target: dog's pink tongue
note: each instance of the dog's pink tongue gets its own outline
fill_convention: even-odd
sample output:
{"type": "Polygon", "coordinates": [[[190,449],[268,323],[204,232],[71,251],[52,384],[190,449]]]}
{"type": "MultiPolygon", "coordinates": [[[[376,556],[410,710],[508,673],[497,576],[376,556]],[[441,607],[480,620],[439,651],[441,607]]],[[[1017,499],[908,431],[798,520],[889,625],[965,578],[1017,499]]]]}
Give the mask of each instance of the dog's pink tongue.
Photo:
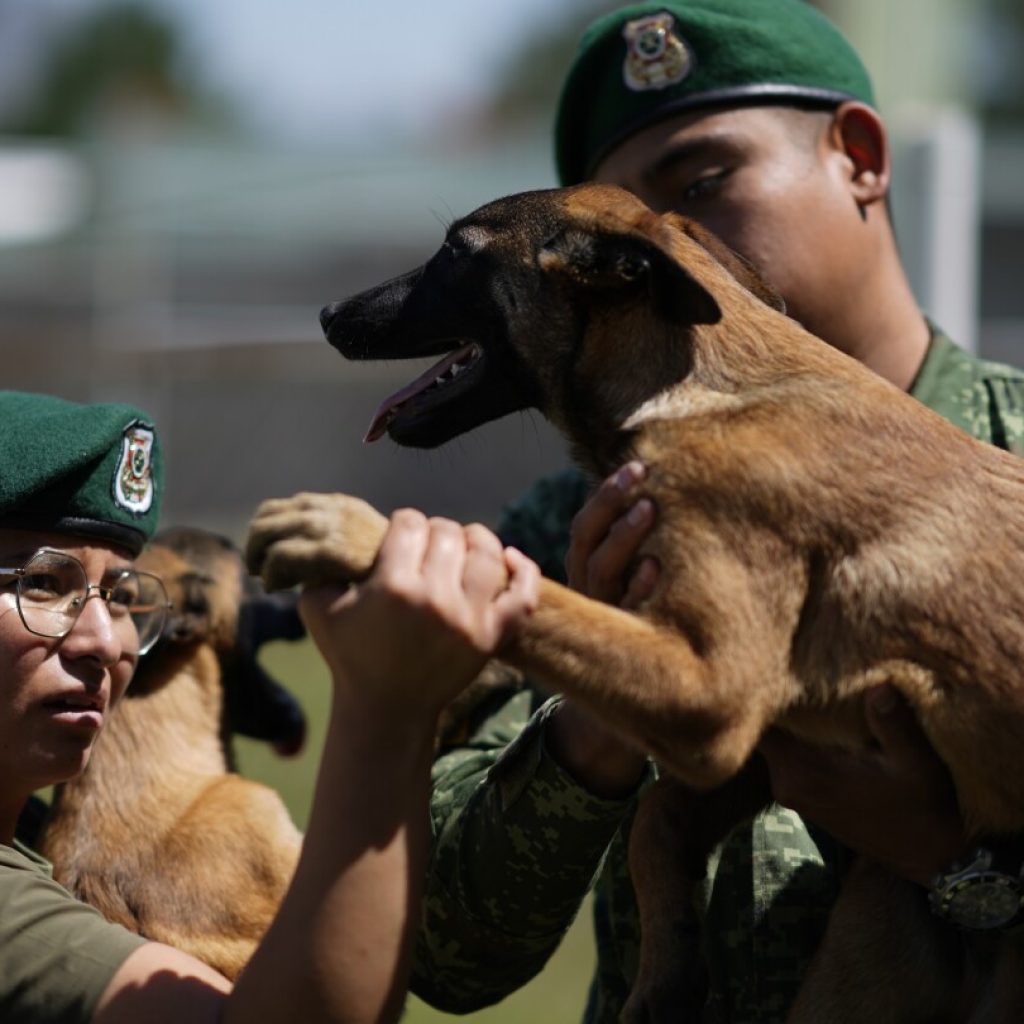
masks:
{"type": "Polygon", "coordinates": [[[384,400],[378,408],[363,439],[365,443],[374,442],[384,435],[390,422],[397,413],[400,406],[417,394],[427,389],[455,363],[472,351],[474,347],[470,344],[446,356],[414,380],[384,400]]]}
{"type": "Polygon", "coordinates": [[[402,404],[417,393],[421,391],[433,381],[435,376],[431,376],[430,381],[424,383],[422,377],[418,379],[387,398],[380,404],[374,415],[363,439],[364,443],[371,443],[377,440],[385,434],[388,426],[402,404]]]}

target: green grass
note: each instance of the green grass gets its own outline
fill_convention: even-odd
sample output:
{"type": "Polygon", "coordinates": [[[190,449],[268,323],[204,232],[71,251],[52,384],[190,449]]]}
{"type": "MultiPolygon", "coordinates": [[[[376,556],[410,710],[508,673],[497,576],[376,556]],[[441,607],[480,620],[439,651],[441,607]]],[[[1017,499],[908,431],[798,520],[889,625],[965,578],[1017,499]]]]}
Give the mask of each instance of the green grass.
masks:
{"type": "Polygon", "coordinates": [[[405,1024],[428,1024],[469,1020],[483,1024],[522,1024],[529,1021],[538,1024],[579,1024],[582,1016],[587,989],[594,965],[594,948],[590,923],[589,906],[585,906],[556,953],[542,972],[534,980],[495,1006],[461,1017],[457,1017],[434,1010],[414,997],[410,997],[404,1019],[405,1024]]]}
{"type": "MultiPolygon", "coordinates": [[[[329,697],[329,678],[326,669],[310,640],[293,643],[279,642],[267,645],[260,654],[263,665],[301,701],[307,717],[308,729],[306,748],[297,759],[279,759],[266,745],[240,738],[235,742],[241,772],[278,790],[300,828],[308,819],[316,769],[324,738],[329,697]]],[[[445,1021],[467,1020],[484,1024],[519,1024],[525,1020],[549,1024],[577,1024],[581,1018],[595,957],[590,921],[589,905],[584,908],[552,960],[537,978],[496,1006],[460,1018],[437,1011],[411,996],[404,1019],[405,1024],[434,1024],[445,1021]]]]}
{"type": "Polygon", "coordinates": [[[235,747],[241,773],[273,787],[280,793],[297,825],[304,829],[308,819],[317,767],[324,740],[330,693],[329,674],[312,641],[308,639],[296,642],[277,641],[266,645],[260,650],[260,660],[263,666],[301,702],[307,721],[307,735],[305,747],[299,756],[292,758],[279,758],[268,745],[241,737],[235,737],[235,747]]]}

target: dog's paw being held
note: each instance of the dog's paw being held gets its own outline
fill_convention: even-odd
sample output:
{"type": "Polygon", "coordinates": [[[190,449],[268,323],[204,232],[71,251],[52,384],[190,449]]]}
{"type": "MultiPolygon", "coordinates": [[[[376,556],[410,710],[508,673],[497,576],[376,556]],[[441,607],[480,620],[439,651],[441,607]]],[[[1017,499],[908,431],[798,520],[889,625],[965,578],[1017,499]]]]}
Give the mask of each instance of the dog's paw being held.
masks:
{"type": "Polygon", "coordinates": [[[246,548],[246,560],[250,573],[261,576],[267,590],[280,590],[299,585],[314,585],[357,581],[369,574],[387,526],[387,520],[365,501],[343,494],[322,494],[303,492],[288,498],[266,500],[259,506],[250,524],[246,548]]]}

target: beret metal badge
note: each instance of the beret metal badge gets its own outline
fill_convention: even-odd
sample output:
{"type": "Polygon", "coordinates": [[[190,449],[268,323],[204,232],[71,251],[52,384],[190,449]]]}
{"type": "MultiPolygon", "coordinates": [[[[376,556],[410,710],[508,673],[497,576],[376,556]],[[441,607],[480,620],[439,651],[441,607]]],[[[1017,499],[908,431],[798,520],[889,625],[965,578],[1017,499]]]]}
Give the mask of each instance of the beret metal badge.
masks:
{"type": "Polygon", "coordinates": [[[149,425],[136,421],[125,427],[122,440],[122,449],[115,472],[113,489],[115,504],[137,515],[145,514],[152,504],[154,493],[154,483],[152,475],[152,451],[154,440],[154,431],[149,425]]]}
{"type": "Polygon", "coordinates": [[[633,91],[643,91],[660,89],[676,84],[684,79],[692,69],[693,59],[684,42],[674,33],[675,21],[672,15],[666,12],[660,13],[626,22],[622,34],[626,42],[627,52],[623,67],[623,75],[626,86],[633,91]]]}

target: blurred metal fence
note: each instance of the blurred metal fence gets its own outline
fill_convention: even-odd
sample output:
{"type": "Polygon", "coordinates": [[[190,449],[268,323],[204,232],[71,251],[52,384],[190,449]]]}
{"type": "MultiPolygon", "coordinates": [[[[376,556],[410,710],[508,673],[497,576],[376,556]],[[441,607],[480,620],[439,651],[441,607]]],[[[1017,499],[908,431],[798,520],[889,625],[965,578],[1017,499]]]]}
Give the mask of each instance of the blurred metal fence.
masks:
{"type": "MultiPolygon", "coordinates": [[[[6,217],[8,225],[22,218],[22,238],[0,239],[0,386],[52,391],[79,400],[130,400],[150,410],[160,426],[168,457],[167,521],[197,521],[238,536],[255,504],[264,497],[305,489],[353,491],[388,509],[405,503],[464,519],[489,520],[541,472],[564,463],[562,444],[538,415],[511,417],[430,453],[399,450],[386,440],[368,448],[359,441],[378,400],[420,371],[417,364],[346,364],[321,338],[316,314],[321,305],[409,268],[433,252],[448,221],[501,194],[554,183],[545,141],[510,139],[502,147],[468,152],[362,155],[115,141],[57,155],[81,207],[79,222],[29,236],[19,210],[6,217]]],[[[980,352],[1024,363],[1024,192],[1024,139],[1007,135],[986,139],[978,177],[981,201],[953,192],[967,211],[981,212],[980,230],[939,265],[940,246],[919,231],[908,254],[915,283],[930,285],[935,301],[956,299],[966,320],[943,324],[966,341],[976,308],[980,352]],[[976,243],[980,283],[948,277],[950,263],[972,276],[976,243]]],[[[927,191],[920,168],[935,164],[903,161],[904,191],[922,202],[917,212],[971,224],[938,190],[927,191]]],[[[6,153],[26,153],[12,141],[0,149],[0,178],[6,153]]],[[[0,230],[13,197],[0,192],[0,230]]]]}

